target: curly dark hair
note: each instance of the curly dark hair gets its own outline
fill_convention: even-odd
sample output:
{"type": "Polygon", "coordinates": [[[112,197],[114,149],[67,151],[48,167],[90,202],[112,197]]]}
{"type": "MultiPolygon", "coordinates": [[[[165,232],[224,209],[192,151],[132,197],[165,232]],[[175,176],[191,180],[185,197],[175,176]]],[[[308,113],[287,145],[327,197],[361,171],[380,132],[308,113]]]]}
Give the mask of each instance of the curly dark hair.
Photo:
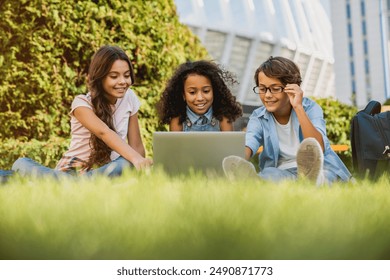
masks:
{"type": "Polygon", "coordinates": [[[254,76],[254,81],[258,87],[258,76],[261,71],[268,77],[275,78],[279,80],[283,85],[290,84],[297,84],[301,86],[302,80],[299,68],[294,62],[289,59],[282,57],[276,57],[270,56],[267,60],[260,65],[257,69],[254,76]]]}
{"type": "Polygon", "coordinates": [[[166,87],[162,93],[161,98],[157,104],[157,110],[161,124],[169,124],[172,118],[179,117],[180,122],[184,122],[186,118],[186,103],[183,98],[184,92],[184,84],[187,78],[191,74],[197,74],[207,77],[211,82],[213,93],[213,103],[212,105],[214,117],[220,121],[225,117],[230,121],[233,122],[242,115],[242,106],[236,101],[236,97],[232,93],[227,84],[233,85],[238,83],[234,75],[230,72],[224,69],[212,61],[200,60],[199,61],[187,62],[180,65],[167,83],[166,87]]]}
{"type": "MultiPolygon", "coordinates": [[[[109,101],[106,96],[106,93],[103,87],[103,80],[108,74],[112,66],[116,60],[122,60],[127,62],[129,66],[132,84],[134,81],[134,73],[132,65],[129,58],[125,52],[120,47],[107,45],[101,47],[94,55],[90,64],[88,74],[88,87],[91,94],[91,100],[94,113],[111,129],[115,131],[113,123],[113,113],[109,101]]],[[[96,135],[91,134],[90,142],[91,154],[87,164],[88,169],[94,166],[101,166],[109,162],[110,162],[111,149],[100,139],[96,135]]]]}

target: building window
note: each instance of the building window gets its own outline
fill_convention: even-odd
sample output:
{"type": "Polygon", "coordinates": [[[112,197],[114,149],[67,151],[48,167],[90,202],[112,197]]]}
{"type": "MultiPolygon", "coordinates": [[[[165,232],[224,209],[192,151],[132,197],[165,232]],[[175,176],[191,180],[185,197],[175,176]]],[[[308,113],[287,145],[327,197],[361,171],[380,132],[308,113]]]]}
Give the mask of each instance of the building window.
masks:
{"type": "Polygon", "coordinates": [[[362,32],[365,37],[367,35],[366,28],[366,22],[364,19],[362,22],[362,32]]]}
{"type": "Polygon", "coordinates": [[[352,38],[352,27],[351,23],[348,23],[348,34],[349,38],[352,38]]]}
{"type": "Polygon", "coordinates": [[[308,92],[314,92],[317,84],[318,84],[319,77],[322,65],[322,61],[318,59],[314,59],[313,62],[311,69],[311,70],[305,78],[307,81],[305,86],[305,90],[308,92]]]}
{"type": "Polygon", "coordinates": [[[369,74],[369,62],[366,58],[365,60],[365,73],[368,74],[369,74]]]}
{"type": "Polygon", "coordinates": [[[353,43],[351,42],[349,42],[349,56],[352,58],[354,54],[353,53],[353,43]]]}
{"type": "Polygon", "coordinates": [[[247,38],[236,36],[234,39],[233,45],[230,56],[229,63],[229,68],[234,71],[237,76],[238,80],[241,80],[245,70],[246,60],[247,62],[247,55],[249,52],[251,41],[249,38],[247,38]]]}
{"type": "MultiPolygon", "coordinates": [[[[388,25],[389,39],[390,37],[390,17],[388,17],[388,25]]],[[[390,1],[390,0],[389,0],[389,1],[390,1]]]]}
{"type": "Polygon", "coordinates": [[[365,40],[363,41],[364,53],[366,55],[368,55],[368,44],[367,40],[365,40]]]}
{"type": "Polygon", "coordinates": [[[350,4],[349,1],[346,5],[346,7],[347,19],[351,19],[351,11],[350,4]]]}
{"type": "Polygon", "coordinates": [[[226,39],[226,34],[225,34],[221,32],[210,30],[208,30],[205,37],[205,43],[204,41],[205,46],[210,54],[215,60],[219,61],[222,57],[225,45],[226,39]]]}
{"type": "Polygon", "coordinates": [[[372,98],[372,92],[370,79],[367,75],[366,80],[366,94],[367,102],[369,102],[372,98]]]}
{"type": "Polygon", "coordinates": [[[365,17],[365,5],[364,1],[361,1],[360,5],[361,3],[361,13],[362,17],[365,17]]]}

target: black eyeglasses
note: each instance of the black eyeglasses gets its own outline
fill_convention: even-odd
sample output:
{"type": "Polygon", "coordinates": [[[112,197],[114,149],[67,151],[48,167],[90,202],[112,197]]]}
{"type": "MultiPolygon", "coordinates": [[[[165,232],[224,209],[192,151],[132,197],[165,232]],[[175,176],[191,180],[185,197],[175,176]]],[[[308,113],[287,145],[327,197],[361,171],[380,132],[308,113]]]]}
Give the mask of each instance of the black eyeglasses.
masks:
{"type": "Polygon", "coordinates": [[[270,94],[275,94],[282,93],[284,91],[284,87],[282,86],[273,86],[269,87],[261,86],[256,86],[254,87],[253,88],[253,92],[256,94],[266,94],[267,90],[268,90],[272,93],[270,94]]]}

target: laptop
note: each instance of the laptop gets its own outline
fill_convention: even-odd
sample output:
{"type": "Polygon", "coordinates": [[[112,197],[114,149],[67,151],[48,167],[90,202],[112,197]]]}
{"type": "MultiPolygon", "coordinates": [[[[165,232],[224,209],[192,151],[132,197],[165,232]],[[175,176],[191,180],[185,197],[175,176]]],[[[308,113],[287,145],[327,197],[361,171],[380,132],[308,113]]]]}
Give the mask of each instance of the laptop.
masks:
{"type": "Polygon", "coordinates": [[[196,172],[200,171],[207,174],[223,174],[222,165],[222,161],[226,156],[233,155],[245,157],[245,132],[241,131],[231,131],[227,132],[153,132],[153,158],[155,167],[161,166],[165,172],[172,175],[189,173],[191,169],[196,172]]]}

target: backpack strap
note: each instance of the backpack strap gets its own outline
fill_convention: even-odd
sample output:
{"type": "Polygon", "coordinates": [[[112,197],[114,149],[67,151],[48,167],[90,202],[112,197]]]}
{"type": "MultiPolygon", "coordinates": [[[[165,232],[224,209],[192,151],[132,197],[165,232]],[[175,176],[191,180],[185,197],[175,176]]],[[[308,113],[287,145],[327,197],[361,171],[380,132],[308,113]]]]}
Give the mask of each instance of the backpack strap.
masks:
{"type": "Polygon", "coordinates": [[[381,112],[381,103],[377,102],[379,101],[371,100],[373,101],[370,101],[362,111],[363,111],[368,114],[373,116],[373,115],[377,114],[381,112]]]}
{"type": "Polygon", "coordinates": [[[357,146],[361,144],[360,143],[358,136],[357,138],[358,123],[357,116],[356,114],[352,119],[351,124],[350,137],[352,152],[352,165],[355,172],[359,171],[358,170],[358,165],[357,150],[357,146]]]}

